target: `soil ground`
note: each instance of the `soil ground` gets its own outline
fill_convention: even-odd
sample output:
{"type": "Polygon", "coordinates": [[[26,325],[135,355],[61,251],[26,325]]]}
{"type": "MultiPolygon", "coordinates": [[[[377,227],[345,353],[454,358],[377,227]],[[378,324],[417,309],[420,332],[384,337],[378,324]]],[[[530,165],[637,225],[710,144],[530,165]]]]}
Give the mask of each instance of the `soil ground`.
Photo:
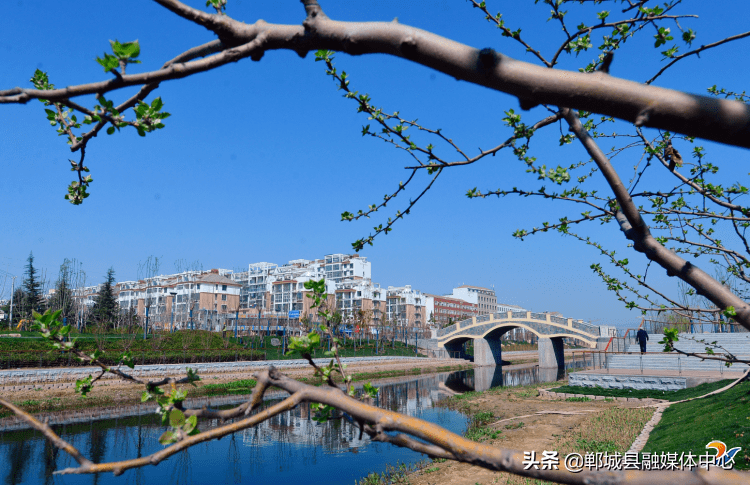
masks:
{"type": "MultiPolygon", "coordinates": [[[[599,433],[596,428],[601,424],[594,422],[597,416],[607,415],[612,408],[636,408],[644,405],[638,402],[597,401],[579,402],[569,402],[562,400],[543,400],[538,397],[538,388],[557,387],[561,383],[549,383],[539,386],[494,389],[484,393],[471,393],[464,398],[452,398],[449,404],[471,416],[480,413],[492,412],[494,416],[486,429],[501,431],[497,439],[488,439],[483,443],[504,448],[525,451],[535,450],[539,458],[544,450],[559,450],[561,458],[560,468],[564,451],[571,452],[570,446],[583,436],[596,436],[603,440],[612,439],[606,432],[599,433]],[[572,415],[556,414],[533,414],[540,411],[593,411],[582,414],[572,415]],[[497,424],[492,423],[512,417],[520,417],[497,424]]],[[[448,461],[433,463],[408,477],[409,485],[441,485],[514,484],[541,483],[505,473],[501,473],[462,463],[448,461]]],[[[653,411],[649,409],[642,412],[637,411],[641,416],[629,423],[621,423],[632,430],[621,430],[625,438],[619,446],[626,451],[653,411]]]]}

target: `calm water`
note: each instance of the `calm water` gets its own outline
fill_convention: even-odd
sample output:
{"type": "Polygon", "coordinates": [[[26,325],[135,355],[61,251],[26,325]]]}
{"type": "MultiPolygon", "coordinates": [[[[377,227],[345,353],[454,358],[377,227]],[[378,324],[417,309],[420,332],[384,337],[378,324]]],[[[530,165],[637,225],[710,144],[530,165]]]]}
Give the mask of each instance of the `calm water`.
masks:
{"type": "MultiPolygon", "coordinates": [[[[225,483],[333,485],[340,484],[350,485],[371,471],[383,471],[387,464],[414,463],[426,457],[415,452],[386,444],[371,442],[366,435],[360,439],[357,427],[343,419],[320,424],[312,420],[306,404],[258,426],[215,441],[201,444],[170,458],[155,467],[127,471],[118,478],[108,474],[97,476],[53,476],[52,471],[76,465],[70,457],[51,446],[34,430],[25,430],[0,433],[0,480],[7,485],[24,484],[220,484],[225,483]]],[[[560,378],[560,374],[531,367],[510,370],[497,367],[419,377],[406,377],[381,384],[376,405],[430,421],[460,435],[469,423],[464,415],[434,405],[450,391],[459,392],[482,390],[500,385],[521,385],[560,378]]],[[[55,425],[55,431],[95,462],[109,461],[147,455],[163,448],[157,441],[164,430],[156,415],[146,414],[79,424],[55,425]]],[[[217,426],[218,422],[201,422],[201,429],[217,426]]]]}

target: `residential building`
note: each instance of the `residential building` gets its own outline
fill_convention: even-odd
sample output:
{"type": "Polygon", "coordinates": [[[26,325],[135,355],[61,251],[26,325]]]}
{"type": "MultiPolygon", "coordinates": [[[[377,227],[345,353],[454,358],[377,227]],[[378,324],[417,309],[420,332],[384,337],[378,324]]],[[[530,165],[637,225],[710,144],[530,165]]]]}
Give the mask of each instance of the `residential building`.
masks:
{"type": "Polygon", "coordinates": [[[150,322],[155,328],[185,328],[192,324],[194,328],[214,328],[218,323],[234,316],[240,307],[240,284],[226,276],[232,274],[231,270],[213,269],[209,271],[189,271],[177,274],[156,276],[137,281],[127,281],[118,283],[116,287],[121,313],[135,314],[144,320],[147,308],[150,322]]]}
{"type": "Polygon", "coordinates": [[[490,289],[477,286],[463,285],[453,289],[452,295],[446,295],[477,305],[477,315],[488,315],[497,311],[497,301],[494,289],[490,289]]]}
{"type": "Polygon", "coordinates": [[[516,305],[512,305],[508,304],[499,303],[498,302],[496,311],[499,313],[506,312],[522,312],[529,311],[526,309],[516,305]]]}
{"type": "Polygon", "coordinates": [[[402,287],[396,287],[388,286],[386,293],[386,317],[388,322],[394,322],[399,326],[425,326],[427,321],[425,313],[425,297],[420,291],[412,289],[411,285],[406,285],[402,287]]]}
{"type": "Polygon", "coordinates": [[[431,323],[440,328],[444,327],[456,321],[471,317],[478,314],[478,307],[475,303],[471,303],[451,296],[442,296],[429,294],[425,294],[425,315],[428,323],[431,323]]]}
{"type": "Polygon", "coordinates": [[[325,277],[327,281],[338,283],[347,279],[371,279],[371,263],[367,261],[367,258],[358,255],[336,254],[329,254],[324,257],[325,265],[325,277]]]}
{"type": "Polygon", "coordinates": [[[362,317],[369,322],[377,321],[381,321],[386,308],[386,291],[383,290],[378,283],[374,283],[369,279],[358,279],[354,280],[343,281],[336,285],[335,293],[336,310],[341,313],[345,319],[359,319],[358,311],[362,311],[362,317]]]}

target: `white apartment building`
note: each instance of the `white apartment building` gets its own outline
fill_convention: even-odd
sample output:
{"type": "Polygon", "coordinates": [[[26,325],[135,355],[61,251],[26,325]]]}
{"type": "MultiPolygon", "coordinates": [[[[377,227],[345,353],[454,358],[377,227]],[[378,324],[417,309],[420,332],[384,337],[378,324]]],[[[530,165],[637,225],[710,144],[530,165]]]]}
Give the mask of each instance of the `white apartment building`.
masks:
{"type": "MultiPolygon", "coordinates": [[[[247,272],[234,273],[230,277],[242,285],[241,298],[241,306],[245,316],[257,316],[260,311],[269,316],[286,316],[290,310],[299,310],[303,316],[309,313],[310,299],[305,297],[304,283],[311,280],[326,279],[327,294],[334,295],[341,284],[350,289],[353,282],[369,281],[371,274],[371,263],[364,257],[339,253],[327,255],[320,259],[313,260],[301,259],[292,260],[281,266],[266,262],[250,264],[247,272]]],[[[376,293],[367,284],[362,283],[357,291],[368,295],[376,293]]],[[[347,297],[348,304],[345,309],[350,310],[353,300],[347,297]]]]}
{"type": "Polygon", "coordinates": [[[337,283],[347,279],[371,279],[371,263],[367,261],[367,258],[358,255],[336,254],[329,254],[324,257],[325,267],[325,277],[327,281],[331,281],[337,283]]]}
{"type": "Polygon", "coordinates": [[[386,293],[386,317],[389,322],[394,322],[400,326],[422,326],[426,325],[425,306],[425,296],[418,290],[412,289],[411,285],[406,285],[402,287],[398,287],[388,286],[386,293]]]}
{"type": "Polygon", "coordinates": [[[79,305],[81,305],[89,310],[94,305],[97,297],[103,286],[103,284],[98,284],[98,285],[76,288],[72,290],[73,297],[79,305]]]}
{"type": "Polygon", "coordinates": [[[386,307],[386,292],[381,287],[379,283],[374,283],[369,279],[358,279],[354,280],[343,281],[336,285],[335,293],[335,298],[336,310],[342,314],[345,318],[354,318],[359,310],[363,311],[365,315],[370,321],[381,321],[386,307]]]}
{"type": "Polygon", "coordinates": [[[446,295],[466,301],[477,305],[477,315],[485,315],[493,313],[497,311],[497,300],[494,289],[490,289],[476,286],[467,285],[463,285],[453,289],[452,295],[446,295]]]}
{"type": "Polygon", "coordinates": [[[522,307],[516,305],[512,305],[508,304],[498,303],[497,306],[497,310],[495,310],[499,313],[508,312],[524,312],[528,311],[528,310],[522,307]]]}
{"type": "Polygon", "coordinates": [[[177,274],[156,276],[142,280],[121,282],[117,284],[118,298],[121,312],[134,313],[143,318],[148,307],[150,321],[155,326],[164,328],[174,322],[176,328],[184,328],[188,321],[204,319],[206,324],[200,327],[209,328],[208,321],[214,317],[233,314],[239,310],[240,292],[240,284],[227,277],[232,270],[214,269],[209,271],[189,271],[177,274]]]}

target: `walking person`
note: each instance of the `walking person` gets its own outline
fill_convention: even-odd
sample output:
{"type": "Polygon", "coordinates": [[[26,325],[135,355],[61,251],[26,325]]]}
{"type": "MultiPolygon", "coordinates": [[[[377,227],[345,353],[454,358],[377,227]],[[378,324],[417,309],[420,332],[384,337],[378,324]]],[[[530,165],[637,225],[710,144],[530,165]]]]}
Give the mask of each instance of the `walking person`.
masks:
{"type": "Polygon", "coordinates": [[[642,354],[646,352],[646,343],[649,339],[647,332],[643,329],[639,329],[636,335],[636,339],[640,345],[640,349],[642,354]]]}

